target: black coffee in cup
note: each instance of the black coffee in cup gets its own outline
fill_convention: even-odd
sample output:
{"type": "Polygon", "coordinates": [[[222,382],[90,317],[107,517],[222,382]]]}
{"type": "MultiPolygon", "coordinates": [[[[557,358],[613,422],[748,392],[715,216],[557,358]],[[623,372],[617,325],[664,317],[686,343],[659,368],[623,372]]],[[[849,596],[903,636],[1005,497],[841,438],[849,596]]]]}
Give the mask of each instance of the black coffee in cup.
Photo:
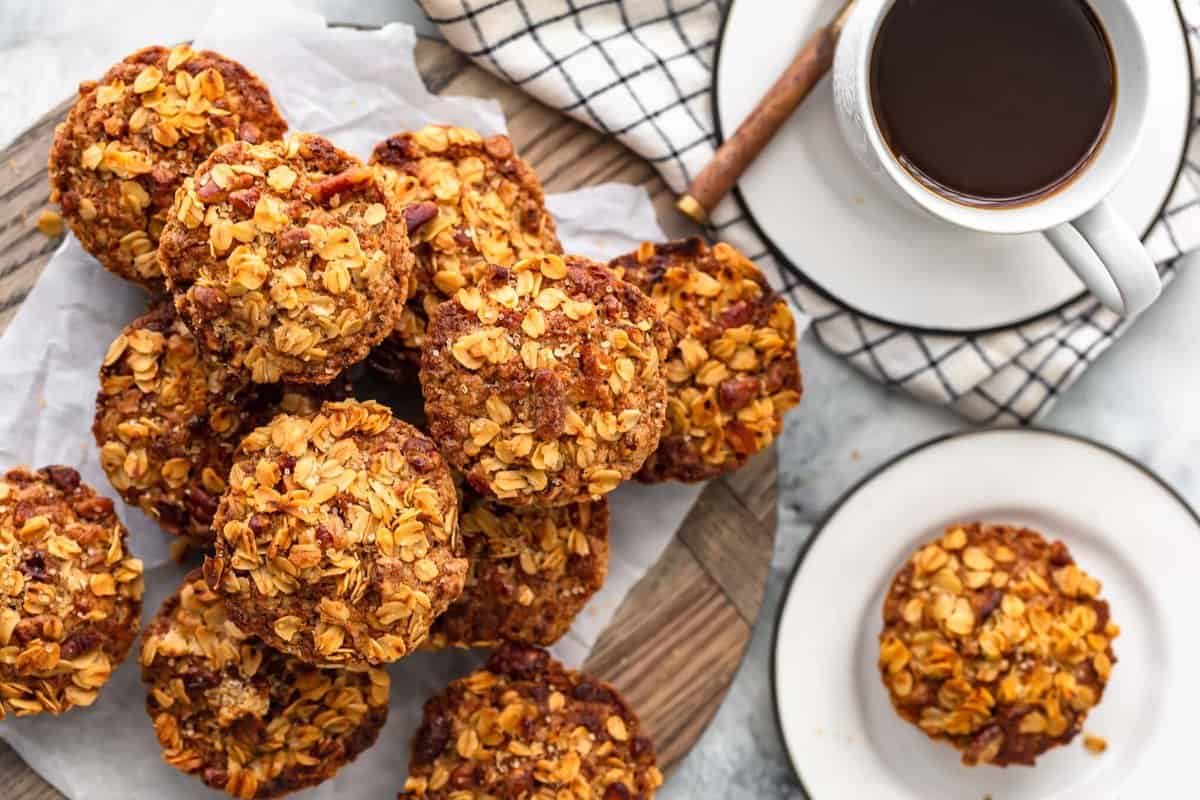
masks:
{"type": "Polygon", "coordinates": [[[1101,23],[1085,0],[897,0],[882,22],[872,56],[870,87],[876,120],[891,151],[914,177],[941,195],[965,204],[1010,206],[1033,201],[1064,186],[1089,163],[1102,144],[1113,113],[1117,83],[1113,53],[1101,23]]]}

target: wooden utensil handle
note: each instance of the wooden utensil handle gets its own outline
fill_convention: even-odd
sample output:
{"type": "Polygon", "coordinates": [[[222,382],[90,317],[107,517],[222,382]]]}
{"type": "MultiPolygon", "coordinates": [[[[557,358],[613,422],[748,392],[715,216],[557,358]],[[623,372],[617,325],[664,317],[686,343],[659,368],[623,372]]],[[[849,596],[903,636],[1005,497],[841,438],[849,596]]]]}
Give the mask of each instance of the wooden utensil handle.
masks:
{"type": "Polygon", "coordinates": [[[733,186],[791,114],[832,66],[840,25],[835,23],[820,29],[811,37],[796,57],[731,136],[719,148],[712,159],[690,184],[686,194],[680,199],[679,209],[700,223],[707,222],[707,215],[733,186]]]}

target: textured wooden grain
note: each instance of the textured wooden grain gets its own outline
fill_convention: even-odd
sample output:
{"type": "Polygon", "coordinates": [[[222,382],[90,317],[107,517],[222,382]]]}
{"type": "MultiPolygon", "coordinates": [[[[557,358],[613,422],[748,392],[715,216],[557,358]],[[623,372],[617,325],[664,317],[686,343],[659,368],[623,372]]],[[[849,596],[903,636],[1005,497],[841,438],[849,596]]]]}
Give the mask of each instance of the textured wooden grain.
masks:
{"type": "MultiPolygon", "coordinates": [[[[716,711],[744,653],[761,603],[771,557],[776,515],[775,457],[773,450],[752,460],[742,471],[708,486],[659,562],[629,594],[584,667],[619,686],[630,699],[657,743],[661,761],[668,772],[690,749],[716,711]]],[[[444,94],[494,98],[501,103],[516,147],[533,165],[549,192],[563,192],[609,180],[643,185],[653,197],[661,222],[671,236],[695,232],[673,210],[674,197],[649,165],[620,144],[552,111],[471,64],[444,44],[422,40],[417,49],[417,63],[431,90],[444,94]]],[[[54,110],[0,155],[0,332],[4,329],[58,243],[36,232],[35,221],[48,202],[45,163],[53,127],[71,105],[68,101],[54,110]]],[[[13,751],[0,742],[0,796],[8,800],[49,800],[62,796],[25,766],[13,751]]]]}
{"type": "Polygon", "coordinates": [[[676,534],[710,573],[710,577],[721,589],[747,624],[753,625],[762,601],[762,589],[769,574],[773,529],[767,528],[749,512],[725,481],[716,481],[709,486],[699,498],[676,534]]]}
{"type": "Polygon", "coordinates": [[[41,211],[47,207],[48,187],[46,163],[55,124],[64,117],[72,101],[66,101],[45,116],[0,155],[0,332],[4,329],[41,272],[60,240],[47,238],[38,231],[35,224],[41,211]]]}

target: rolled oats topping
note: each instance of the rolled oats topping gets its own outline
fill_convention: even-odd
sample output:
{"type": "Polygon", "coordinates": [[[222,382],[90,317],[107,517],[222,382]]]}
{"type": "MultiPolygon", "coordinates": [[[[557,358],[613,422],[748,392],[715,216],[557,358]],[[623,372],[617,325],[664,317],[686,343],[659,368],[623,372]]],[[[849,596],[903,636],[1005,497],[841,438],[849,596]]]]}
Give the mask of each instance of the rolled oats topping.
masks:
{"type": "Polygon", "coordinates": [[[699,481],[710,479],[741,467],[750,456],[768,447],[782,429],[783,415],[801,401],[802,381],[796,354],[796,324],[785,300],[773,291],[757,267],[733,247],[722,242],[710,249],[701,238],[690,238],[660,244],[644,243],[635,252],[615,259],[608,266],[649,295],[671,334],[674,345],[663,370],[667,380],[667,427],[655,452],[647,460],[636,477],[649,483],[666,480],[699,481]]]}
{"type": "Polygon", "coordinates": [[[198,570],[190,574],[148,625],[141,649],[142,677],[148,691],[146,707],[167,764],[198,777],[208,786],[242,800],[263,800],[322,783],[374,743],[388,713],[389,676],[383,669],[321,669],[276,651],[240,628],[228,616],[220,597],[208,587],[198,570]]]}
{"type": "Polygon", "coordinates": [[[258,144],[236,143],[219,148],[179,188],[161,239],[158,258],[183,319],[209,355],[247,373],[255,383],[325,383],[367,356],[369,350],[390,332],[406,296],[412,259],[402,210],[385,196],[377,172],[318,136],[299,133],[282,142],[258,144]]]}
{"type": "Polygon", "coordinates": [[[562,666],[542,649],[508,645],[495,652],[484,669],[454,682],[425,704],[423,722],[414,738],[408,779],[399,800],[465,800],[469,798],[583,800],[651,800],[662,781],[652,742],[644,736],[637,716],[612,686],[562,666]]]}
{"type": "Polygon", "coordinates": [[[385,189],[405,210],[416,261],[411,294],[393,335],[378,348],[371,363],[388,374],[401,369],[404,358],[418,364],[429,317],[436,306],[482,276],[488,263],[510,268],[519,260],[535,255],[563,253],[553,218],[545,208],[543,190],[530,166],[517,155],[509,138],[503,135],[484,137],[470,129],[436,125],[392,136],[376,146],[370,161],[382,168],[385,189]]]}
{"type": "Polygon", "coordinates": [[[196,51],[186,44],[170,49],[158,46],[143,48],[112,67],[99,81],[87,81],[79,85],[79,98],[65,121],[57,127],[49,159],[51,199],[59,205],[83,247],[109,270],[158,292],[166,287],[155,253],[177,188],[216,147],[235,141],[261,142],[281,137],[288,128],[278,113],[266,86],[244,66],[212,51],[196,51]]]}
{"type": "Polygon", "coordinates": [[[213,524],[216,553],[205,562],[206,578],[224,595],[231,620],[276,648],[315,665],[376,665],[397,660],[424,642],[432,621],[461,593],[467,568],[458,528],[458,503],[450,473],[431,440],[375,402],[326,402],[314,416],[281,415],[249,434],[241,443],[213,524]]]}
{"type": "Polygon", "coordinates": [[[883,605],[884,627],[879,637],[879,668],[897,713],[935,739],[944,740],[961,751],[963,764],[1032,765],[1044,751],[1071,741],[1080,731],[1089,710],[1099,703],[1116,659],[1111,646],[1120,629],[1110,620],[1108,602],[1099,599],[1100,583],[1081,570],[1061,541],[1049,542],[1030,529],[976,523],[949,527],[941,538],[920,548],[896,575],[883,605]]]}
{"type": "Polygon", "coordinates": [[[178,317],[169,299],[163,299],[125,328],[109,348],[102,364],[93,433],[100,451],[100,464],[124,501],[137,506],[169,533],[187,537],[202,546],[212,542],[211,524],[232,463],[235,448],[243,436],[278,413],[314,412],[318,403],[313,393],[298,389],[250,385],[240,374],[203,358],[190,331],[178,317]]]}
{"type": "Polygon", "coordinates": [[[0,480],[0,717],[64,712],[75,706],[90,706],[117,666],[124,660],[139,630],[143,585],[141,561],[131,556],[126,547],[126,530],[115,514],[113,503],[81,482],[78,471],[66,466],[50,466],[35,472],[20,468],[7,471],[0,480]]]}
{"type": "Polygon", "coordinates": [[[658,443],[665,411],[665,386],[661,361],[670,341],[649,300],[638,289],[584,258],[549,255],[523,259],[510,268],[493,266],[477,285],[465,287],[436,309],[430,323],[420,375],[431,434],[452,466],[464,472],[472,489],[510,505],[558,505],[601,497],[632,476],[658,443]]]}
{"type": "Polygon", "coordinates": [[[551,508],[533,507],[512,508],[474,497],[464,503],[460,524],[470,566],[462,596],[435,620],[427,647],[434,649],[449,647],[494,647],[506,641],[547,647],[562,638],[591,596],[602,587],[607,573],[609,550],[609,516],[607,498],[551,508]]]}

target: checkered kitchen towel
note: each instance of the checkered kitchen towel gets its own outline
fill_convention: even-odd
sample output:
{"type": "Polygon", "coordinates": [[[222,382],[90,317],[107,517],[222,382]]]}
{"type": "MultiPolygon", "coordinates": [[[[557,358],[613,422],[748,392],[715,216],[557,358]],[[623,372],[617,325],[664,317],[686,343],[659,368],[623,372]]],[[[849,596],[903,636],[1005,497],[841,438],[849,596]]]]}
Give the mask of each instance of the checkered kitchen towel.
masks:
{"type": "MultiPolygon", "coordinates": [[[[721,19],[730,0],[418,0],[449,42],[483,67],[534,95],[538,100],[618,139],[655,165],[671,189],[681,193],[714,152],[711,76],[721,19]]],[[[970,336],[929,335],[873,322],[817,293],[790,269],[782,272],[732,196],[715,210],[711,235],[734,244],[779,279],[777,283],[811,318],[818,341],[875,380],[901,387],[922,400],[950,406],[968,418],[988,424],[1027,424],[1037,419],[1123,331],[1126,323],[1089,297],[1033,322],[1000,331],[970,336]]],[[[1200,246],[1200,137],[1193,137],[1187,165],[1165,212],[1146,241],[1168,281],[1181,254],[1200,246]]],[[[1200,0],[1182,0],[1194,50],[1200,48],[1200,0]]]]}

